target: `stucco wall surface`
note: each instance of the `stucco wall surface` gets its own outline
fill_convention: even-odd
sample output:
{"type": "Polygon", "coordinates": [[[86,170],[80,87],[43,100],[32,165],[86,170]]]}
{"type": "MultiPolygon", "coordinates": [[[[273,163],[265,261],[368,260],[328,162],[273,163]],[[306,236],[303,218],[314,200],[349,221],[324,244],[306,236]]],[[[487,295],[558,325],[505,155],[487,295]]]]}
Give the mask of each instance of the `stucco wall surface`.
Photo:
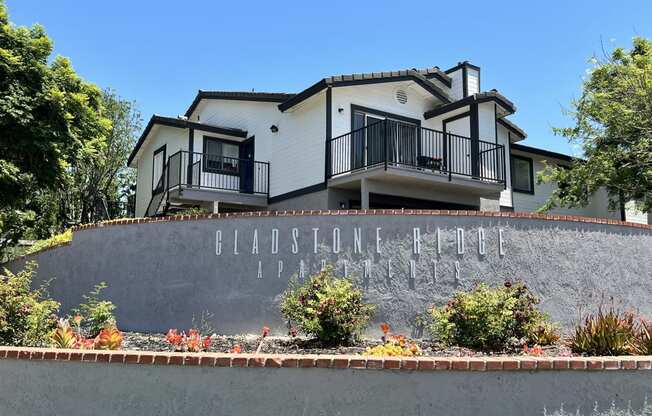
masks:
{"type": "Polygon", "coordinates": [[[550,414],[562,407],[573,415],[576,409],[589,413],[596,403],[602,409],[608,408],[612,401],[619,409],[640,408],[652,392],[650,371],[528,371],[475,372],[433,371],[429,372],[356,369],[244,368],[217,368],[198,366],[164,366],[46,361],[0,360],[0,414],[16,416],[61,415],[256,415],[374,415],[543,415],[545,408],[550,414]]]}
{"type": "MultiPolygon", "coordinates": [[[[579,315],[612,298],[620,308],[632,308],[652,318],[652,228],[617,225],[531,219],[499,216],[429,215],[402,215],[327,215],[249,216],[187,221],[167,221],[99,227],[76,231],[70,245],[42,252],[27,259],[39,262],[39,279],[55,279],[50,285],[50,292],[66,310],[77,305],[94,284],[104,280],[109,286],[105,293],[117,306],[117,317],[121,328],[128,330],[159,331],[190,325],[193,316],[207,310],[214,314],[214,325],[219,333],[257,332],[264,324],[283,331],[285,324],[279,312],[280,297],[291,279],[305,279],[328,263],[334,263],[336,275],[349,275],[364,289],[368,301],[378,305],[375,322],[389,322],[395,330],[418,335],[419,329],[411,326],[412,319],[432,304],[443,305],[457,290],[470,289],[480,281],[499,286],[507,279],[524,281],[541,299],[541,308],[569,329],[579,315]]],[[[23,259],[9,266],[15,270],[23,266],[23,259]]]]}

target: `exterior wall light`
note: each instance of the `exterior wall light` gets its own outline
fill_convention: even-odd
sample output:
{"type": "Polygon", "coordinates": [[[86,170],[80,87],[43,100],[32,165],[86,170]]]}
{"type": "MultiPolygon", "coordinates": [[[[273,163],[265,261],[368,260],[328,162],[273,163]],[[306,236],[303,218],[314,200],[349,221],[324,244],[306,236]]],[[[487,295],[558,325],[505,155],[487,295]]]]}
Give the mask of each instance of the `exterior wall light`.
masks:
{"type": "Polygon", "coordinates": [[[275,125],[273,125],[270,127],[270,131],[273,133],[277,133],[278,131],[278,127],[275,125]]]}
{"type": "Polygon", "coordinates": [[[340,107],[338,109],[339,114],[340,112],[341,114],[344,110],[344,108],[340,107]]]}

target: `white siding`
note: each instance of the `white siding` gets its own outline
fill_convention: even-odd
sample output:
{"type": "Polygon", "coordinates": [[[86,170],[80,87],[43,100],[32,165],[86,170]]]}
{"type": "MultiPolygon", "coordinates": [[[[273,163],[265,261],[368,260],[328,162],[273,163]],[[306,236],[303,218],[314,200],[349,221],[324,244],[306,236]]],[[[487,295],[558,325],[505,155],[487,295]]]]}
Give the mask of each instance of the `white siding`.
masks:
{"type": "Polygon", "coordinates": [[[499,124],[497,126],[498,144],[504,146],[505,156],[505,165],[506,185],[506,189],[501,192],[500,197],[500,205],[506,207],[512,207],[513,205],[512,199],[511,178],[511,168],[510,163],[511,161],[509,155],[510,154],[509,147],[509,138],[508,131],[503,125],[499,124]]]}
{"type": "Polygon", "coordinates": [[[468,96],[480,92],[480,78],[479,80],[480,75],[479,71],[471,68],[467,68],[467,86],[468,96]]]}
{"type": "Polygon", "coordinates": [[[142,154],[137,163],[136,217],[141,217],[145,215],[149,203],[151,199],[152,183],[152,170],[153,152],[165,144],[166,146],[166,164],[168,157],[178,151],[186,148],[188,141],[188,133],[186,129],[175,128],[166,126],[155,126],[151,131],[148,139],[141,150],[142,154]]]}
{"type": "Polygon", "coordinates": [[[463,80],[462,67],[455,71],[447,74],[452,78],[452,85],[450,95],[453,101],[460,100],[463,96],[463,80]]]}
{"type": "MultiPolygon", "coordinates": [[[[520,212],[535,212],[545,203],[552,193],[557,185],[552,183],[541,184],[537,184],[536,177],[537,172],[544,169],[544,165],[543,161],[546,160],[550,163],[567,164],[566,162],[520,151],[513,151],[514,154],[528,157],[533,159],[534,183],[534,194],[521,193],[516,191],[513,192],[513,198],[514,210],[520,212]]],[[[592,198],[588,206],[581,208],[555,208],[549,212],[566,215],[573,215],[619,219],[620,213],[608,210],[608,199],[605,191],[599,190],[592,198]]]]}

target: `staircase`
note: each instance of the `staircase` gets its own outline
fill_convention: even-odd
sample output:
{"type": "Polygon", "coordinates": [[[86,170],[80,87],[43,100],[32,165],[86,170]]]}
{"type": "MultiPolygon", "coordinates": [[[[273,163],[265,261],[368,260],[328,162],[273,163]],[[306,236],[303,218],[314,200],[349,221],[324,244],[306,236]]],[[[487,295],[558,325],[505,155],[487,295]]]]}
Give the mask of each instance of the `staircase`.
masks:
{"type": "Polygon", "coordinates": [[[166,163],[155,188],[152,192],[152,197],[148,205],[145,216],[149,217],[153,216],[166,215],[169,205],[168,199],[167,174],[170,163],[166,163]]]}

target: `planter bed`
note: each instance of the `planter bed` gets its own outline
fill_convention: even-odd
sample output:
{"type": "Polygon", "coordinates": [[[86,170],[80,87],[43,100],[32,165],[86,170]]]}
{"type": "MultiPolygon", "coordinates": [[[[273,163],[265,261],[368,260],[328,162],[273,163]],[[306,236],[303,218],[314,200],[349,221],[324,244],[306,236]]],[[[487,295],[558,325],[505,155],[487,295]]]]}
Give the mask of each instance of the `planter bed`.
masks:
{"type": "MultiPolygon", "coordinates": [[[[287,336],[270,336],[265,339],[260,352],[266,354],[328,354],[351,355],[364,354],[367,348],[383,344],[379,339],[364,339],[353,345],[327,348],[315,341],[301,337],[292,338],[287,336]]],[[[415,340],[422,350],[422,356],[439,357],[480,357],[503,356],[520,356],[525,355],[519,350],[488,353],[460,347],[444,347],[439,344],[426,340],[415,340]]],[[[153,333],[123,332],[124,339],[121,349],[140,351],[170,352],[174,349],[166,342],[164,334],[153,333]]],[[[257,348],[260,336],[252,334],[227,336],[221,335],[213,336],[211,346],[208,352],[217,352],[226,353],[231,351],[235,345],[240,345],[242,353],[254,353],[257,348]]],[[[559,345],[543,348],[542,356],[546,357],[567,356],[573,355],[567,347],[559,345]]]]}

